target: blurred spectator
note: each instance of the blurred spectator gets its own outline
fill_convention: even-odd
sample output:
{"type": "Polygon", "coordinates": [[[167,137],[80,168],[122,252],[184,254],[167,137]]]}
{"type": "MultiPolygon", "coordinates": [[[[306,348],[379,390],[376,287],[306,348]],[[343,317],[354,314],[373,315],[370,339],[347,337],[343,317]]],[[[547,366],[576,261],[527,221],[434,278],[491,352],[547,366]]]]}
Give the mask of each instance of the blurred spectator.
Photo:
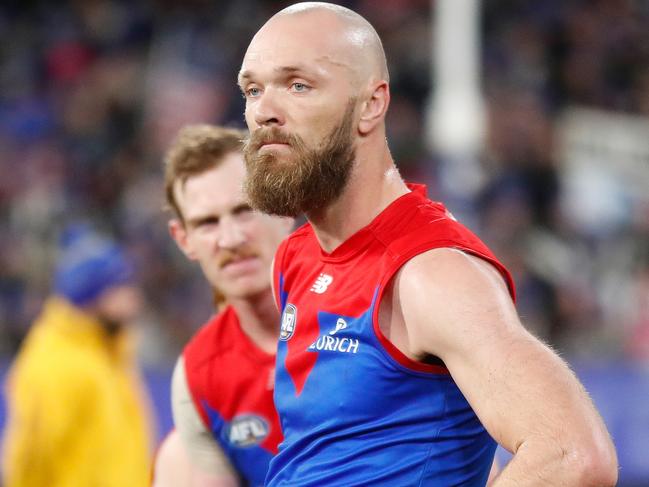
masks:
{"type": "Polygon", "coordinates": [[[130,325],[142,308],[142,296],[133,282],[133,267],[117,244],[96,233],[84,224],[69,227],[63,236],[53,281],[53,294],[47,301],[24,342],[10,370],[6,388],[9,407],[9,415],[4,438],[4,486],[9,487],[32,487],[146,486],[148,482],[151,440],[147,399],[141,386],[135,360],[130,325]]]}

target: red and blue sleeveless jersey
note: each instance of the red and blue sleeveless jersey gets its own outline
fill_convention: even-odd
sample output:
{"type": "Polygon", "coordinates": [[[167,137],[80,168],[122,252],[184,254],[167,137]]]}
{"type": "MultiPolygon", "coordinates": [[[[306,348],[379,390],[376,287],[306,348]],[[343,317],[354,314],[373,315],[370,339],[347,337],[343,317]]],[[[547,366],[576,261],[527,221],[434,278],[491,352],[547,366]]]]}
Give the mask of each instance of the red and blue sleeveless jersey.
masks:
{"type": "Polygon", "coordinates": [[[184,349],[183,355],[187,382],[194,404],[204,423],[246,484],[252,486],[263,486],[270,460],[277,451],[277,445],[283,439],[273,398],[275,357],[256,346],[242,330],[235,310],[229,306],[200,329],[184,349]]]}
{"type": "Polygon", "coordinates": [[[366,485],[379,486],[485,486],[493,459],[496,444],[480,422],[441,360],[429,364],[407,358],[382,333],[378,324],[379,304],[386,287],[402,265],[418,254],[440,247],[456,248],[489,261],[503,276],[513,297],[514,289],[510,274],[478,238],[454,219],[441,203],[432,202],[425,196],[425,186],[411,185],[412,191],[395,200],[367,226],[356,233],[332,252],[327,254],[321,249],[312,228],[308,223],[297,230],[282,243],[276,255],[274,281],[278,303],[282,312],[277,358],[275,398],[284,436],[277,455],[271,462],[266,482],[269,487],[280,486],[366,485]]]}

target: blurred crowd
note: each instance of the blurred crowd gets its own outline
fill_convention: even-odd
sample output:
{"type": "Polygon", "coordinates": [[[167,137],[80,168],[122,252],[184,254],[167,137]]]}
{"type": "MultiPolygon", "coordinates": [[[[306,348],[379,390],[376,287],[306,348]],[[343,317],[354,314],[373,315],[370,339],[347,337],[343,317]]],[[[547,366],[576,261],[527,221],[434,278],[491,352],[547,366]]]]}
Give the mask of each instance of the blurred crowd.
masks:
{"type": "MultiPolygon", "coordinates": [[[[86,219],[116,234],[137,264],[137,279],[147,297],[147,310],[141,321],[143,361],[167,364],[212,309],[211,295],[197,271],[182,258],[168,235],[163,202],[162,155],[174,134],[185,123],[202,121],[242,127],[244,102],[234,82],[243,53],[253,33],[273,13],[292,2],[234,0],[73,0],[55,1],[3,2],[0,12],[0,354],[12,355],[50,290],[58,236],[67,220],[86,219]]],[[[467,194],[470,224],[514,272],[518,287],[519,310],[527,326],[565,354],[583,359],[624,358],[649,361],[649,197],[633,199],[626,218],[612,227],[610,219],[601,220],[607,228],[579,225],[565,209],[564,162],[558,149],[559,120],[570,107],[579,106],[649,118],[649,2],[637,0],[544,0],[484,0],[482,6],[482,82],[488,116],[486,147],[479,160],[486,176],[478,191],[467,194]]],[[[430,74],[431,4],[428,0],[360,0],[340,3],[355,9],[373,23],[384,42],[391,74],[392,99],[388,123],[390,147],[405,178],[427,182],[432,199],[443,199],[449,192],[439,175],[440,158],[426,149],[423,112],[433,87],[430,74]]]]}

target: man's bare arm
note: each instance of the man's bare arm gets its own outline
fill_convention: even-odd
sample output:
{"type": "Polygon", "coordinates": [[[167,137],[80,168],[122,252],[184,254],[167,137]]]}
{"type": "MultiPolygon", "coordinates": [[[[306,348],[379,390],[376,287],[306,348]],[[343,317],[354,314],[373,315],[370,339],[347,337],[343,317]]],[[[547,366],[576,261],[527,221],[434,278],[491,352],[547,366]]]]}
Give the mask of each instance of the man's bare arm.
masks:
{"type": "Polygon", "coordinates": [[[437,249],[418,256],[404,266],[397,278],[393,292],[400,307],[407,332],[407,353],[414,357],[432,354],[442,358],[452,376],[484,425],[497,442],[515,455],[493,484],[494,487],[519,486],[613,486],[617,480],[617,461],[614,448],[604,424],[583,387],[565,363],[555,353],[525,330],[520,321],[502,278],[492,266],[483,260],[452,249],[437,249]]]}
{"type": "Polygon", "coordinates": [[[187,482],[191,477],[191,470],[192,468],[177,431],[173,429],[165,438],[161,444],[156,454],[155,461],[152,487],[172,487],[184,485],[192,485],[187,482]]]}
{"type": "Polygon", "coordinates": [[[172,380],[172,409],[177,434],[170,439],[171,444],[166,447],[181,454],[175,455],[163,455],[163,450],[159,453],[156,463],[155,487],[175,487],[176,485],[186,487],[237,487],[239,484],[237,475],[224,453],[202,421],[191,397],[185,374],[184,362],[181,356],[176,365],[172,380]],[[181,483],[167,483],[165,478],[175,478],[174,482],[178,482],[179,475],[183,475],[181,483]]]}

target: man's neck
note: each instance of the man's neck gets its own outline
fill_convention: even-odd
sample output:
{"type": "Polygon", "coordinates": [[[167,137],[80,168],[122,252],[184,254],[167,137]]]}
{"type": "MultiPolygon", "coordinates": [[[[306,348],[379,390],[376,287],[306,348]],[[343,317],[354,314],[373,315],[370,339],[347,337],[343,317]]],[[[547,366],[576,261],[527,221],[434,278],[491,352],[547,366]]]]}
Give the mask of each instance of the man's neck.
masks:
{"type": "Polygon", "coordinates": [[[247,336],[261,349],[270,354],[275,354],[279,330],[279,313],[270,288],[269,289],[253,297],[238,299],[226,300],[236,311],[242,329],[247,336]]]}
{"type": "Polygon", "coordinates": [[[376,157],[358,155],[348,182],[340,197],[332,204],[317,212],[310,212],[307,216],[323,250],[331,252],[355,233],[366,226],[392,202],[409,191],[397,170],[386,147],[384,151],[376,157]]]}

